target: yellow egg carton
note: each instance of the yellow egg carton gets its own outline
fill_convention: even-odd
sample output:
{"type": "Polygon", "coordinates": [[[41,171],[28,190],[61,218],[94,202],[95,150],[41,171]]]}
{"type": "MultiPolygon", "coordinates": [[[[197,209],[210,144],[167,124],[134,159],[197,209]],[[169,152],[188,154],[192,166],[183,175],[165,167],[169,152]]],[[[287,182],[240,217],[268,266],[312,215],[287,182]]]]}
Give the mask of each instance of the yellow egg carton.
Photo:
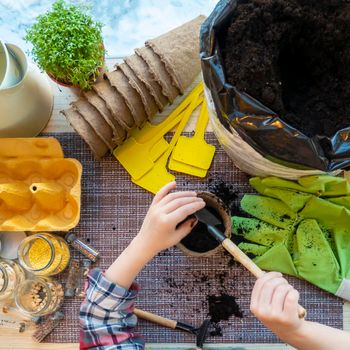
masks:
{"type": "Polygon", "coordinates": [[[54,138],[12,138],[10,139],[0,139],[0,231],[67,231],[75,227],[78,223],[80,218],[81,186],[82,164],[75,159],[65,158],[59,141],[54,138]]]}

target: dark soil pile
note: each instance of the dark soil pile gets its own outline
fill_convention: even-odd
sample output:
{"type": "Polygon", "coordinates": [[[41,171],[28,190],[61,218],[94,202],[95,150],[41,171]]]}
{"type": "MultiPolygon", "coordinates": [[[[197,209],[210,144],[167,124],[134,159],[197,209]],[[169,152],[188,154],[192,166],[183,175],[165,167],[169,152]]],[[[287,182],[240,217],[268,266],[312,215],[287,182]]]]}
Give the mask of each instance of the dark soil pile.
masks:
{"type": "MultiPolygon", "coordinates": [[[[206,225],[200,222],[198,222],[191,232],[184,238],[181,242],[185,247],[192,251],[201,253],[209,251],[215,248],[220,244],[215,238],[211,236],[207,229],[206,225]]],[[[215,209],[210,207],[206,207],[206,208],[222,222],[221,217],[215,209]]],[[[225,227],[223,223],[216,226],[221,232],[225,232],[225,227]]]]}
{"type": "MultiPolygon", "coordinates": [[[[229,276],[226,267],[232,267],[231,258],[227,261],[220,261],[217,271],[206,272],[189,270],[184,272],[185,278],[190,278],[185,284],[182,278],[167,277],[164,281],[167,287],[163,287],[165,291],[173,296],[175,292],[180,298],[184,298],[190,303],[194,295],[206,297],[201,303],[201,308],[192,309],[194,313],[200,313],[202,309],[207,309],[211,324],[209,328],[210,336],[223,336],[223,330],[220,322],[227,320],[232,316],[243,318],[244,314],[241,310],[236,297],[229,294],[233,287],[232,280],[229,276]]],[[[171,302],[170,307],[175,307],[171,302]]],[[[166,267],[167,271],[170,268],[166,267]]]]}
{"type": "Polygon", "coordinates": [[[209,187],[210,192],[214,193],[216,196],[220,198],[229,210],[229,211],[232,215],[236,210],[236,205],[235,200],[236,200],[238,196],[232,184],[228,184],[222,180],[221,179],[214,181],[211,179],[209,187]]]}
{"type": "Polygon", "coordinates": [[[309,136],[317,134],[331,136],[337,131],[350,125],[350,4],[345,0],[238,0],[238,6],[228,26],[220,34],[220,42],[227,80],[241,91],[246,92],[276,112],[286,122],[309,136]]]}
{"type": "Polygon", "coordinates": [[[242,318],[243,314],[238,305],[234,297],[224,293],[220,295],[208,295],[209,315],[212,322],[217,323],[223,320],[228,320],[232,315],[242,318]]]}
{"type": "Polygon", "coordinates": [[[220,294],[222,295],[208,295],[208,299],[209,313],[212,329],[210,332],[210,336],[223,336],[222,329],[219,323],[220,321],[227,320],[232,316],[243,318],[243,313],[240,308],[236,301],[235,297],[229,295],[225,293],[220,294]]]}

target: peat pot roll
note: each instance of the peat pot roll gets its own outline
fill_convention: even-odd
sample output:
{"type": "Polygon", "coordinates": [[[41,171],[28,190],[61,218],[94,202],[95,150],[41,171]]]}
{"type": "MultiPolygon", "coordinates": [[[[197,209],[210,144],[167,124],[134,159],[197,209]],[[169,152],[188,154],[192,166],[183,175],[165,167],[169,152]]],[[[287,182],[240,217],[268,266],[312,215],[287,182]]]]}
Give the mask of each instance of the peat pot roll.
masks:
{"type": "MultiPolygon", "coordinates": [[[[201,223],[197,223],[194,227],[190,234],[177,244],[177,247],[186,255],[194,257],[208,257],[213,255],[222,249],[221,244],[212,237],[210,235],[205,228],[205,225],[201,223]],[[194,240],[195,237],[200,237],[201,232],[209,238],[209,242],[208,240],[203,241],[203,244],[207,244],[210,248],[207,250],[205,250],[201,247],[199,242],[194,240]],[[193,236],[194,232],[196,232],[196,236],[193,236]]],[[[220,198],[210,192],[200,192],[196,195],[203,199],[206,203],[206,207],[222,221],[221,229],[224,231],[225,236],[229,238],[231,237],[231,218],[227,208],[220,198]]]]}

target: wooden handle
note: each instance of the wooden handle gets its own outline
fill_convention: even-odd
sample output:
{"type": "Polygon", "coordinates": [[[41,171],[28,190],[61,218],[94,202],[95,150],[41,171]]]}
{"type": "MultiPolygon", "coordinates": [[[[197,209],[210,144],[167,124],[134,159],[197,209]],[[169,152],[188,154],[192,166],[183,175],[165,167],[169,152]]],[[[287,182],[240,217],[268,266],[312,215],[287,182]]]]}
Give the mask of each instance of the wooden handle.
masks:
{"type": "MultiPolygon", "coordinates": [[[[222,243],[222,246],[240,263],[257,278],[261,277],[266,273],[258,267],[242,250],[240,250],[238,246],[233,243],[230,239],[226,238],[222,243]]],[[[300,304],[298,307],[298,314],[300,319],[302,319],[306,317],[307,312],[300,304]]]]}
{"type": "Polygon", "coordinates": [[[140,318],[151,322],[168,328],[175,329],[177,325],[177,321],[176,321],[162,317],[152,313],[135,308],[134,310],[134,314],[138,317],[140,318]]]}
{"type": "Polygon", "coordinates": [[[265,274],[265,272],[258,267],[254,262],[229,239],[227,237],[222,243],[223,247],[239,262],[257,278],[259,278],[265,274]]]}

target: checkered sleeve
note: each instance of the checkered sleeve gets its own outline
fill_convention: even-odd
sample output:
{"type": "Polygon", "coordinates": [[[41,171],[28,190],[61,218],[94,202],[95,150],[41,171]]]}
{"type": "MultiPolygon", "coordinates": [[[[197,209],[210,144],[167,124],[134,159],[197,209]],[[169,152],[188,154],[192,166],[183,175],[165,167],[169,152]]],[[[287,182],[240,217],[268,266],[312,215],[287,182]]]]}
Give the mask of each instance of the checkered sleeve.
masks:
{"type": "Polygon", "coordinates": [[[99,269],[92,269],[88,275],[88,284],[86,293],[86,297],[80,308],[80,326],[81,330],[80,341],[80,350],[139,350],[144,349],[144,342],[141,336],[132,332],[132,328],[136,325],[137,319],[133,312],[135,298],[139,289],[137,284],[133,284],[129,290],[127,290],[109,281],[99,269]]]}

